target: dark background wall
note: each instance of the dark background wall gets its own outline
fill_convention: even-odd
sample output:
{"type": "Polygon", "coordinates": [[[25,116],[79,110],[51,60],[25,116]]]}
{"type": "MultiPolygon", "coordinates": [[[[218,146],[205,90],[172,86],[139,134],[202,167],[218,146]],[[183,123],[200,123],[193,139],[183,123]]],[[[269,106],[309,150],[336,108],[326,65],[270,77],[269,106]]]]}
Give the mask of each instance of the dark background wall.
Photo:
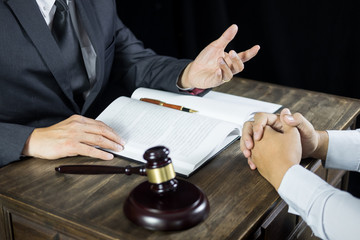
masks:
{"type": "MultiPolygon", "coordinates": [[[[179,58],[195,58],[200,51],[208,44],[219,37],[225,29],[233,23],[239,25],[239,31],[236,37],[229,46],[227,50],[242,51],[256,44],[262,46],[259,54],[252,60],[245,65],[245,70],[237,76],[268,82],[355,98],[360,98],[360,4],[358,0],[286,0],[282,1],[262,0],[141,0],[122,1],[118,0],[118,14],[122,20],[147,47],[151,48],[159,54],[173,56],[179,58]]],[[[359,175],[351,174],[350,189],[358,188],[356,195],[360,196],[359,175]]]]}
{"type": "Polygon", "coordinates": [[[151,48],[160,54],[168,55],[180,58],[194,58],[209,43],[219,37],[224,30],[234,22],[239,26],[239,31],[236,37],[228,49],[239,51],[245,50],[255,44],[260,44],[261,49],[257,57],[247,64],[245,70],[239,76],[246,77],[257,80],[336,94],[349,97],[360,98],[360,27],[359,0],[287,0],[281,1],[259,0],[142,0],[122,1],[118,0],[118,14],[123,21],[147,47],[151,48]]]}

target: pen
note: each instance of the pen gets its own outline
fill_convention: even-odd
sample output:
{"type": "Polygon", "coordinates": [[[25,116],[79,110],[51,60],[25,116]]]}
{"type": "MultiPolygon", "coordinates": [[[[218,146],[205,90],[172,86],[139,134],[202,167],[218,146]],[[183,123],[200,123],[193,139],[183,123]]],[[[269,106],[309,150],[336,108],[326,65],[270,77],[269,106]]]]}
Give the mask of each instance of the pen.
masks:
{"type": "Polygon", "coordinates": [[[172,104],[170,104],[166,103],[158,100],[147,98],[140,98],[140,100],[146,102],[162,106],[174,109],[191,113],[194,113],[198,111],[194,110],[181,106],[172,104]]]}

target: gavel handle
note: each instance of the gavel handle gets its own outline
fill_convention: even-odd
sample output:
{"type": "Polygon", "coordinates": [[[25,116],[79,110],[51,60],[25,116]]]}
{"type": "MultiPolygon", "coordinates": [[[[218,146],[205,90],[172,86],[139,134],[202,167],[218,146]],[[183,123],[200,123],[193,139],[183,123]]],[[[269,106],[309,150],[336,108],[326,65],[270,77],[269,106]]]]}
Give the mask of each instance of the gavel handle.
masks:
{"type": "Polygon", "coordinates": [[[125,167],[108,166],[98,165],[63,165],[55,168],[56,171],[61,173],[74,174],[124,174],[128,175],[135,174],[146,176],[146,170],[144,166],[136,167],[127,166],[125,167]]]}

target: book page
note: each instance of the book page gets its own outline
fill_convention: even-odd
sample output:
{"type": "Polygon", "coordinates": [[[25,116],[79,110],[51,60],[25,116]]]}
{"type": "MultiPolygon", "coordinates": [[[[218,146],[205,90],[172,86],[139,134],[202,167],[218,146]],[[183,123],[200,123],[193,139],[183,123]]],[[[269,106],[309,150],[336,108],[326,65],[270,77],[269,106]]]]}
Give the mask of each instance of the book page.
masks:
{"type": "Polygon", "coordinates": [[[170,151],[170,156],[173,161],[175,171],[185,175],[190,173],[203,162],[212,151],[222,144],[230,133],[237,129],[233,135],[233,139],[240,135],[240,129],[234,124],[210,118],[193,113],[189,113],[160,106],[125,97],[120,97],[107,107],[105,111],[96,119],[102,121],[111,127],[123,138],[126,143],[123,151],[115,153],[116,154],[144,162],[143,155],[146,150],[152,147],[160,145],[168,147],[170,151]]]}
{"type": "Polygon", "coordinates": [[[167,103],[179,105],[188,108],[193,109],[198,111],[198,114],[230,122],[237,124],[241,129],[244,122],[247,121],[254,112],[266,112],[273,113],[281,107],[281,105],[266,102],[218,92],[212,91],[201,97],[190,95],[185,95],[157,90],[144,88],[139,88],[133,93],[132,98],[136,99],[145,98],[150,98],[159,100],[167,103]]]}

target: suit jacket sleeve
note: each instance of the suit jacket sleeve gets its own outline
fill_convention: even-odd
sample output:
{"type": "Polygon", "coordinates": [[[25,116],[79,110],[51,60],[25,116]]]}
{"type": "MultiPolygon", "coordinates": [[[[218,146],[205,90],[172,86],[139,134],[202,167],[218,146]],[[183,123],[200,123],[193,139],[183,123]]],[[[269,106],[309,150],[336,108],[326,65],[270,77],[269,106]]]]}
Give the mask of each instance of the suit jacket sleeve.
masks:
{"type": "Polygon", "coordinates": [[[21,1],[0,2],[0,19],[7,24],[1,24],[0,30],[9,33],[2,38],[0,46],[0,80],[2,87],[0,91],[0,167],[19,159],[26,140],[34,129],[38,127],[47,127],[64,120],[74,114],[80,114],[94,118],[114,99],[122,95],[130,95],[137,87],[147,87],[175,92],[179,92],[176,83],[182,71],[191,60],[180,60],[170,57],[160,56],[150,49],[146,49],[143,45],[121,21],[116,14],[115,0],[96,1],[98,0],[80,1],[78,6],[84,16],[83,21],[87,20],[85,25],[94,47],[98,55],[98,66],[96,89],[90,94],[88,108],[79,113],[73,106],[73,102],[68,96],[67,88],[63,87],[59,78],[63,77],[61,65],[57,60],[56,52],[51,52],[55,43],[42,19],[36,3],[27,0],[23,5],[21,1]]]}
{"type": "MultiPolygon", "coordinates": [[[[107,85],[103,89],[100,95],[86,114],[88,116],[94,118],[108,105],[115,99],[120,96],[130,96],[135,89],[140,87],[144,87],[174,92],[184,94],[189,94],[188,92],[179,90],[177,86],[177,82],[182,72],[185,68],[192,60],[188,59],[178,59],[171,57],[158,55],[152,50],[144,47],[143,43],[135,37],[131,30],[127,28],[119,18],[115,16],[114,29],[106,32],[114,32],[113,40],[110,44],[109,37],[106,45],[111,46],[106,48],[105,53],[105,63],[110,62],[106,59],[113,59],[109,76],[107,85]],[[112,52],[111,48],[115,49],[112,52]]],[[[107,23],[101,25],[101,29],[109,28],[108,20],[107,23]]],[[[197,95],[203,95],[210,90],[205,90],[197,95]]],[[[103,1],[95,4],[102,4],[96,7],[104,7],[103,1]]],[[[116,8],[112,7],[113,12],[116,8]]],[[[110,67],[105,65],[105,68],[110,67]]]]}
{"type": "Polygon", "coordinates": [[[20,159],[21,154],[24,146],[27,139],[34,129],[35,128],[22,125],[7,123],[0,123],[0,135],[4,140],[0,140],[0,167],[20,159]]]}
{"type": "Polygon", "coordinates": [[[175,58],[164,56],[156,55],[153,50],[144,48],[143,43],[137,39],[127,27],[119,19],[117,22],[117,39],[115,49],[115,56],[113,68],[113,71],[122,82],[126,83],[126,88],[131,92],[140,87],[145,87],[176,92],[180,92],[176,85],[177,81],[183,70],[187,66],[191,60],[185,60],[187,59],[180,60],[175,58]]]}

